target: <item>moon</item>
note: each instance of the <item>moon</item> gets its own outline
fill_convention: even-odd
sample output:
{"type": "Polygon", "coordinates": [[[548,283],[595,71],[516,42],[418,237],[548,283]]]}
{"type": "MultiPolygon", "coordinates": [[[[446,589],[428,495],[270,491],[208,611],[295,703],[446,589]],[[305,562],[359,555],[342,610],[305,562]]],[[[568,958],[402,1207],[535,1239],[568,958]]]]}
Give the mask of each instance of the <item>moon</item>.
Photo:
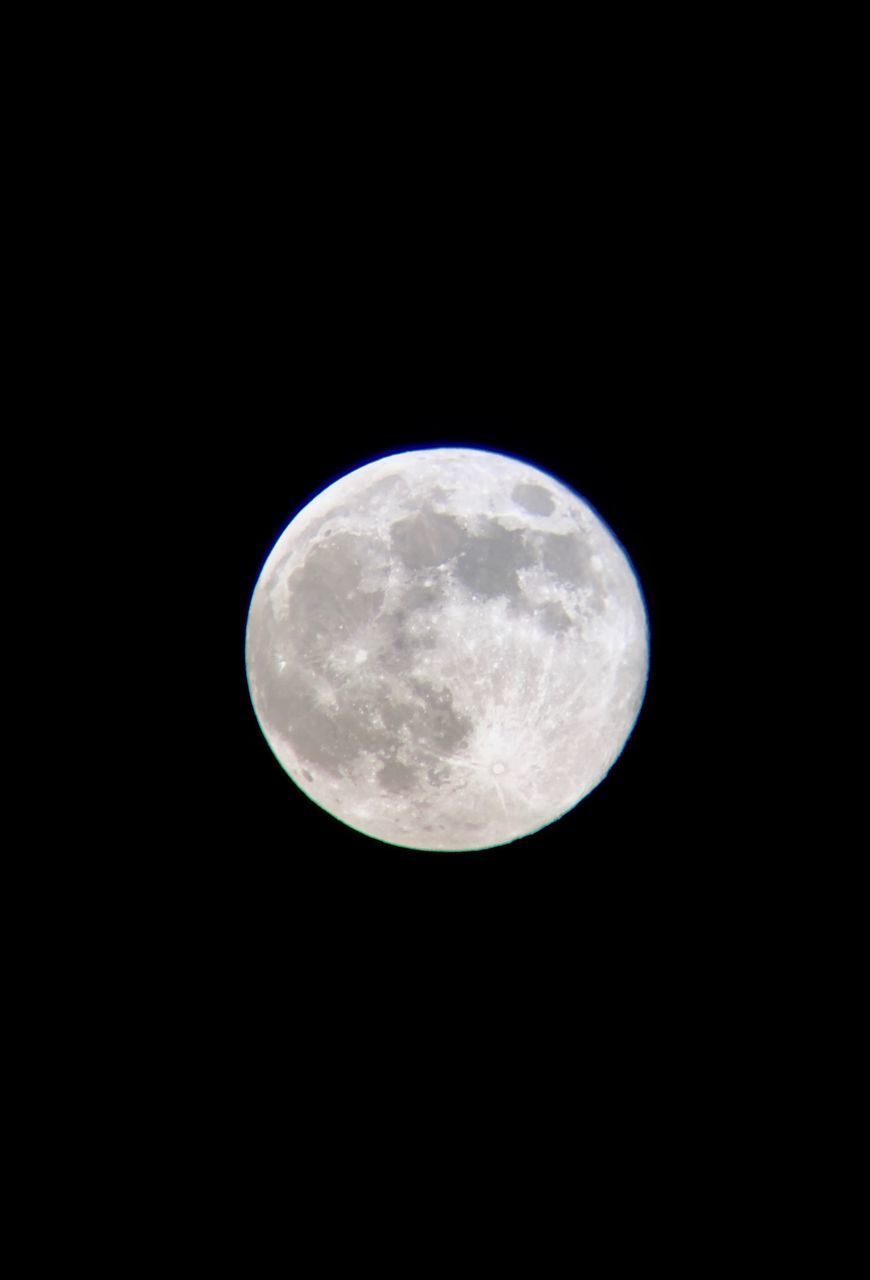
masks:
{"type": "Polygon", "coordinates": [[[290,522],[267,557],[253,592],[246,627],[246,671],[254,711],[271,750],[297,787],[335,818],[372,838],[405,848],[459,852],[491,848],[525,837],[562,817],[602,781],[620,754],[638,718],[647,682],[649,646],[647,615],[641,590],[627,555],[607,525],[582,497],[551,475],[516,457],[470,448],[434,448],[383,456],[341,477],[314,497],[290,522]]]}

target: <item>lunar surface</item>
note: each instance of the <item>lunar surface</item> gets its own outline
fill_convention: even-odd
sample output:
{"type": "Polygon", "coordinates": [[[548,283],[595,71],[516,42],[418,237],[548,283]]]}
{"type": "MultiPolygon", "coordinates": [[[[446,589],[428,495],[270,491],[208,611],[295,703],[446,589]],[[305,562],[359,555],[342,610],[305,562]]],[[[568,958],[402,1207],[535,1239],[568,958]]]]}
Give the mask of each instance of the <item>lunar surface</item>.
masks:
{"type": "Polygon", "coordinates": [[[315,497],[288,525],[267,558],[253,593],[246,631],[247,676],[255,713],[274,756],[304,793],[342,822],[378,840],[415,849],[462,851],[497,846],[530,834],[567,813],[606,776],[632,731],[644,696],[648,667],[647,618],[641,591],[627,556],[607,526],[581,497],[551,476],[514,457],[474,449],[442,448],[385,456],[345,475],[315,497]]]}

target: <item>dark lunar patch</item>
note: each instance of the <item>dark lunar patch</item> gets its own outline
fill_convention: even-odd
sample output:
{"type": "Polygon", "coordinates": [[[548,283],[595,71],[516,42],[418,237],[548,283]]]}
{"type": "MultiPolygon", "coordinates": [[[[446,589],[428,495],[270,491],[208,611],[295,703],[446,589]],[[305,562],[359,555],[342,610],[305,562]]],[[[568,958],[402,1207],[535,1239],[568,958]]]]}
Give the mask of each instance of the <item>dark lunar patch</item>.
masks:
{"type": "Polygon", "coordinates": [[[382,721],[374,698],[361,696],[338,711],[319,704],[314,687],[299,668],[289,666],[280,672],[273,669],[257,670],[257,683],[261,696],[259,703],[262,713],[274,731],[287,739],[297,753],[305,760],[334,775],[339,774],[363,751],[378,751],[390,748],[394,734],[382,721]]]}
{"type": "Polygon", "coordinates": [[[333,535],[329,542],[316,545],[308,552],[304,565],[290,577],[291,588],[296,582],[311,582],[313,578],[325,590],[344,593],[352,590],[359,584],[362,573],[362,564],[368,548],[366,539],[347,532],[333,535]]]}
{"type": "Polygon", "coordinates": [[[434,648],[438,639],[434,632],[430,633],[412,630],[408,624],[408,615],[402,610],[381,617],[379,624],[381,631],[377,661],[381,668],[402,675],[408,668],[410,652],[434,648]]]}
{"type": "Polygon", "coordinates": [[[377,777],[381,785],[391,792],[400,792],[407,791],[412,788],[416,780],[416,774],[414,770],[396,760],[388,760],[379,771],[377,777]]]}
{"type": "Polygon", "coordinates": [[[395,703],[383,700],[380,706],[380,712],[383,723],[395,736],[403,726],[410,723],[413,719],[415,711],[414,707],[407,703],[395,703]]]}
{"type": "Polygon", "coordinates": [[[463,527],[452,517],[425,508],[418,513],[395,522],[391,529],[391,540],[394,551],[408,568],[417,569],[430,567],[447,562],[456,554],[463,541],[463,527]]]}
{"type": "Polygon", "coordinates": [[[390,493],[403,484],[402,478],[395,474],[389,474],[375,481],[364,490],[362,496],[362,501],[366,506],[370,506],[372,502],[382,499],[386,494],[390,493]]]}
{"type": "Polygon", "coordinates": [[[273,689],[269,709],[270,719],[277,730],[284,733],[297,753],[307,761],[334,775],[339,773],[359,754],[361,746],[356,728],[344,717],[333,717],[316,705],[312,698],[299,691],[282,698],[273,689]],[[289,713],[284,721],[282,713],[289,713]]]}
{"type": "Polygon", "coordinates": [[[516,571],[533,563],[534,557],[522,531],[508,529],[495,520],[483,521],[484,532],[467,539],[456,562],[456,574],[460,581],[475,594],[490,598],[502,595],[512,597],[521,594],[516,571]]]}
{"type": "Polygon", "coordinates": [[[412,680],[411,686],[418,698],[409,726],[413,739],[422,746],[444,753],[456,751],[467,742],[473,729],[473,723],[454,709],[452,694],[448,688],[437,688],[423,680],[412,680]]]}
{"type": "Polygon", "coordinates": [[[551,601],[544,604],[535,610],[535,614],[544,630],[552,634],[557,634],[565,631],[570,628],[572,624],[570,619],[560,603],[551,601]]]}
{"type": "Polygon", "coordinates": [[[407,668],[409,654],[415,647],[410,636],[399,627],[392,631],[380,652],[379,657],[380,665],[387,670],[400,674],[407,668]]]}
{"type": "Polygon", "coordinates": [[[433,606],[443,597],[443,590],[437,586],[426,586],[421,584],[408,588],[403,595],[400,602],[401,608],[396,614],[404,619],[408,612],[433,606]]]}
{"type": "Polygon", "coordinates": [[[555,509],[555,504],[549,492],[541,486],[530,484],[519,484],[513,490],[511,495],[514,502],[529,513],[537,515],[549,516],[555,509]]]}
{"type": "Polygon", "coordinates": [[[454,709],[452,694],[449,689],[436,687],[423,680],[411,680],[409,684],[414,698],[397,704],[383,695],[378,704],[378,721],[390,733],[392,745],[408,744],[411,748],[420,747],[442,754],[449,754],[459,749],[467,743],[473,730],[473,723],[454,709]]]}
{"type": "Polygon", "coordinates": [[[591,569],[589,564],[590,552],[585,542],[574,534],[546,534],[543,539],[542,558],[542,565],[562,581],[579,585],[588,582],[591,576],[591,569]]]}
{"type": "MultiPolygon", "coordinates": [[[[395,704],[386,693],[350,695],[340,690],[338,696],[348,700],[339,710],[320,704],[314,688],[298,668],[291,676],[289,667],[282,672],[266,671],[259,682],[270,728],[287,740],[302,759],[332,775],[342,775],[361,753],[377,753],[387,758],[388,771],[380,778],[389,789],[399,790],[406,775],[397,754],[419,749],[447,756],[468,743],[474,724],[455,710],[451,692],[422,681],[411,681],[411,698],[395,704]]],[[[425,760],[431,771],[432,762],[425,760]]]]}
{"type": "Polygon", "coordinates": [[[379,623],[382,638],[377,660],[382,668],[400,673],[407,668],[408,655],[411,651],[434,648],[437,642],[435,631],[428,632],[421,624],[425,619],[413,619],[411,615],[421,610],[432,610],[444,597],[442,586],[434,584],[430,586],[420,584],[407,588],[402,596],[398,608],[382,616],[379,623]]]}
{"type": "Polygon", "coordinates": [[[317,667],[322,666],[336,639],[350,639],[358,628],[372,621],[377,615],[383,603],[384,591],[364,592],[359,590],[364,564],[377,550],[376,542],[356,535],[340,532],[328,542],[317,545],[310,551],[303,566],[289,577],[290,605],[289,616],[282,626],[300,654],[317,667]]]}

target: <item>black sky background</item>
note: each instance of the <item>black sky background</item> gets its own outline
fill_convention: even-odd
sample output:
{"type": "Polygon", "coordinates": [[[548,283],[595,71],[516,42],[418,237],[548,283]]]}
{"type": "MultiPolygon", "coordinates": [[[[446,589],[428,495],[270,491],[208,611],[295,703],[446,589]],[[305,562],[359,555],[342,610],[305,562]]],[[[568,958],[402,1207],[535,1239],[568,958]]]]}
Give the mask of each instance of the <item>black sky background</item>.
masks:
{"type": "Polygon", "coordinates": [[[747,393],[758,354],[743,297],[745,259],[730,206],[685,121],[681,148],[660,148],[641,115],[589,134],[574,166],[543,138],[524,140],[520,157],[509,129],[497,147],[466,146],[447,155],[420,137],[379,157],[342,125],[333,151],[276,165],[270,137],[236,139],[217,225],[203,224],[199,304],[208,322],[195,336],[204,399],[194,402],[185,456],[194,459],[197,536],[207,548],[208,599],[226,606],[222,649],[202,646],[198,696],[211,704],[214,746],[205,759],[189,741],[191,853],[185,873],[222,966],[244,974],[244,996],[262,1013],[283,980],[303,1004],[327,991],[347,1009],[373,1011],[362,990],[394,992],[382,1007],[407,1009],[445,1000],[472,1025],[477,1010],[502,1007],[532,980],[543,1004],[568,1000],[574,986],[592,1001],[616,990],[654,1015],[647,982],[712,980],[692,959],[720,936],[736,901],[751,905],[759,881],[748,851],[728,833],[735,766],[718,767],[739,702],[728,698],[725,661],[733,621],[720,551],[728,536],[763,410],[747,393]],[[243,668],[247,608],[262,564],[283,528],[314,494],[348,471],[388,452],[445,444],[505,450],[551,472],[590,502],[625,545],[650,610],[651,666],[646,698],[632,736],[608,777],[572,813],[525,840],[470,854],[434,854],[385,846],[337,822],[300,792],[277,764],[253,716],[243,668]]]}
{"type": "MultiPolygon", "coordinates": [[[[129,531],[143,541],[144,608],[133,577],[134,618],[111,622],[107,635],[124,668],[94,729],[121,782],[95,769],[84,801],[105,839],[69,827],[55,860],[35,859],[63,922],[51,989],[68,989],[69,1029],[46,1056],[52,1071],[78,1059],[92,1090],[121,1099],[109,1121],[126,1159],[129,1116],[157,1136],[155,1187],[178,1174],[181,1211],[200,1180],[178,1152],[186,1139],[231,1191],[247,1186],[260,1212],[281,1223],[317,1198],[328,1222],[318,1244],[354,1234],[334,1207],[340,1182],[377,1194],[376,1232],[392,1233],[395,1202],[376,1176],[381,1163],[427,1213],[412,1262],[463,1208],[476,1216],[494,1163],[523,1198],[549,1169],[546,1211],[582,1239],[587,1181],[611,1202],[615,1240],[636,1229],[624,1212],[627,1179],[647,1202],[660,1187],[676,1234],[709,1190],[702,1171],[733,1141],[740,1171],[724,1200],[726,1237],[751,1165],[767,1175],[754,1145],[789,1074],[764,1056],[784,1010],[805,1000],[787,930],[810,937],[816,922],[788,901],[797,860],[773,806],[754,805],[750,765],[770,755],[769,709],[742,674],[747,667],[762,685],[790,636],[767,626],[754,599],[771,593],[781,548],[767,549],[752,523],[759,455],[776,459],[768,492],[784,487],[778,458],[795,447],[795,421],[782,415],[782,385],[803,386],[778,313],[801,295],[800,257],[788,239],[789,203],[773,200],[790,103],[775,92],[766,126],[729,58],[717,83],[708,67],[721,36],[684,54],[682,22],[671,49],[679,77],[648,48],[644,31],[577,46],[548,33],[539,58],[500,56],[490,34],[471,62],[472,100],[455,94],[452,53],[419,88],[415,46],[398,51],[392,26],[382,44],[406,83],[397,84],[347,45],[358,83],[336,62],[334,34],[313,51],[257,35],[250,52],[210,61],[198,38],[190,63],[208,63],[209,85],[185,74],[190,100],[182,113],[150,72],[141,103],[148,157],[138,153],[121,118],[117,153],[131,156],[131,178],[120,188],[113,157],[97,157],[109,195],[82,214],[103,247],[114,292],[97,299],[113,341],[91,343],[87,373],[107,400],[111,427],[94,439],[93,473],[117,505],[114,520],[98,514],[102,555],[80,572],[130,595],[129,531]],[[388,847],[340,824],[297,789],[275,760],[253,715],[243,667],[246,613],[263,561],[293,515],[340,475],[390,451],[459,444],[509,452],[551,473],[590,502],[628,551],[649,609],[651,661],[646,698],[625,749],[602,784],[559,821],[513,844],[463,855],[388,847]],[[419,1180],[440,1154],[447,1172],[432,1197],[419,1180]],[[662,1178],[669,1159],[680,1163],[680,1183],[662,1178]]],[[[506,1196],[484,1230],[512,1241],[513,1204],[506,1196]]],[[[91,299],[90,260],[70,241],[83,281],[71,300],[91,299]]],[[[89,429],[90,400],[71,397],[68,419],[89,429]]],[[[90,1120],[73,1084],[69,1110],[90,1120]]],[[[801,555],[807,530],[786,529],[801,555]]]]}

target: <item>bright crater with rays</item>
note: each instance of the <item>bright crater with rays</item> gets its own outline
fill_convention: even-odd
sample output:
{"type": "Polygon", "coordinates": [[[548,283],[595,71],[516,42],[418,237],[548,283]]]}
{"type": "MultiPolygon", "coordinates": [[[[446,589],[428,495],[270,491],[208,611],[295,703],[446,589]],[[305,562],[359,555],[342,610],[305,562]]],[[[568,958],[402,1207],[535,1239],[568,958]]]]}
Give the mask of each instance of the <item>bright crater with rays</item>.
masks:
{"type": "Polygon", "coordinates": [[[606,776],[632,731],[643,699],[648,669],[647,619],[640,588],[625,553],[602,520],[581,497],[551,476],[516,458],[480,450],[441,447],[385,456],[342,477],[315,497],[288,525],[266,560],[253,594],[246,633],[247,675],[256,717],[275,756],[299,788],[335,817],[371,837],[410,848],[458,851],[498,846],[538,830],[572,808],[606,776]]]}

